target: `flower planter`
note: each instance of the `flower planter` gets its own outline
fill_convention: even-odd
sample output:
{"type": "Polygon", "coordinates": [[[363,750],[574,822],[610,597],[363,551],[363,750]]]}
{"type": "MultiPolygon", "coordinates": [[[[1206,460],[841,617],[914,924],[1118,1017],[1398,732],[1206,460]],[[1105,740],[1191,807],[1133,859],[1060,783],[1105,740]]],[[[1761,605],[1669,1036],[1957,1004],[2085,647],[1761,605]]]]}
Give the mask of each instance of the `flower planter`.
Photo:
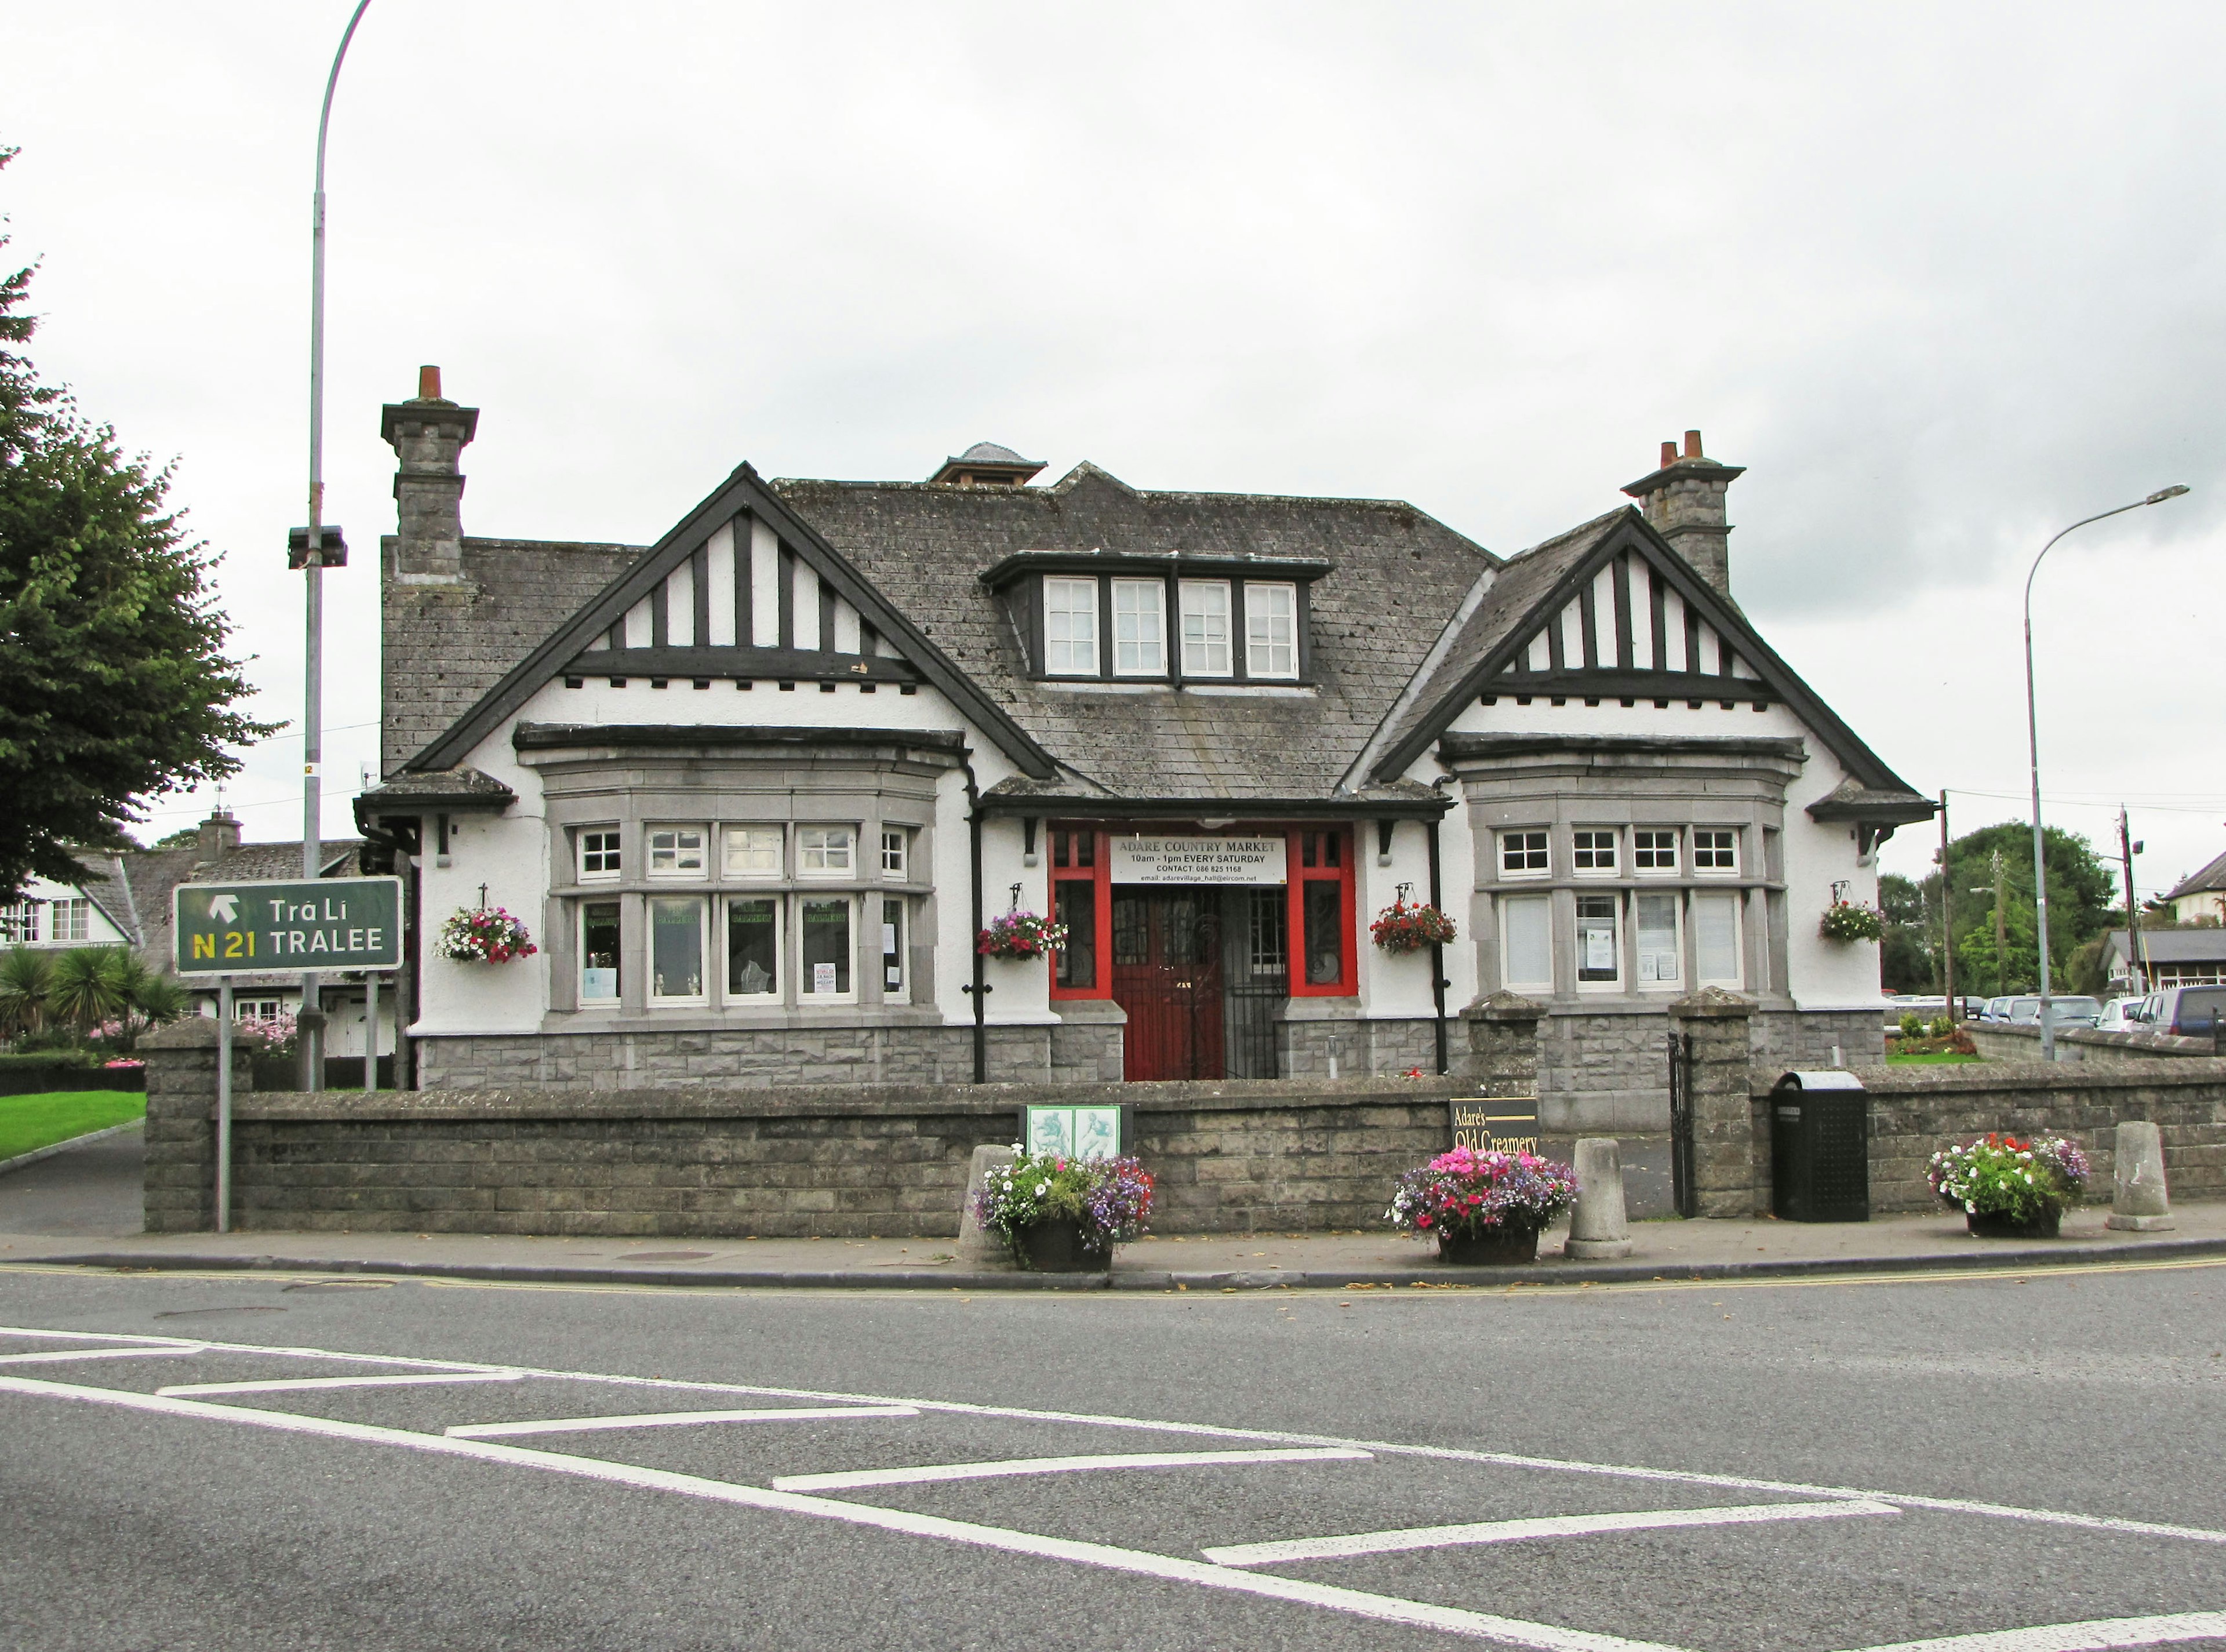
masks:
{"type": "Polygon", "coordinates": [[[1440,1261],[1451,1265],[1464,1266],[1532,1263],[1536,1261],[1540,1229],[1535,1226],[1504,1224],[1470,1232],[1440,1231],[1440,1261]]]}
{"type": "Polygon", "coordinates": [[[1966,1212],[1967,1229],[1975,1236],[1994,1238],[2058,1238],[2062,1210],[2051,1205],[2031,1218],[2022,1218],[2006,1212],[1981,1211],[1966,1212]]]}
{"type": "Polygon", "coordinates": [[[1105,1272],[1110,1268],[1110,1248],[1093,1250],[1086,1247],[1080,1222],[1072,1217],[1053,1217],[1018,1230],[1014,1238],[1021,1265],[1033,1272],[1105,1272]]]}

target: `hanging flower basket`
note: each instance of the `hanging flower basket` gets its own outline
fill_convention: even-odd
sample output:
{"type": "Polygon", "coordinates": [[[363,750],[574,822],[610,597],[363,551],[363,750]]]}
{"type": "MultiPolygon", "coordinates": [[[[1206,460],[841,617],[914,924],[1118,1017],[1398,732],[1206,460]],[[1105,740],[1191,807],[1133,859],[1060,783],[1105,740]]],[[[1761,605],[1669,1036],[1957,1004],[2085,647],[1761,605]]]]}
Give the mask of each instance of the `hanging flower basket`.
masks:
{"type": "Polygon", "coordinates": [[[1818,931],[1822,938],[1841,942],[1877,941],[1883,932],[1883,914],[1878,908],[1864,904],[1842,900],[1835,902],[1823,912],[1818,931]]]}
{"type": "Polygon", "coordinates": [[[1412,954],[1428,945],[1451,944],[1458,936],[1456,923],[1439,908],[1427,903],[1409,903],[1401,899],[1378,913],[1370,929],[1375,945],[1395,955],[1412,954]]]}
{"type": "Polygon", "coordinates": [[[1044,956],[1064,946],[1068,937],[1068,927],[1028,911],[1016,909],[992,920],[989,926],[981,931],[977,938],[977,953],[987,957],[1021,960],[1044,956]]]}
{"type": "Polygon", "coordinates": [[[436,955],[457,962],[504,963],[531,956],[537,951],[524,923],[500,907],[459,908],[443,923],[435,945],[436,955]]]}

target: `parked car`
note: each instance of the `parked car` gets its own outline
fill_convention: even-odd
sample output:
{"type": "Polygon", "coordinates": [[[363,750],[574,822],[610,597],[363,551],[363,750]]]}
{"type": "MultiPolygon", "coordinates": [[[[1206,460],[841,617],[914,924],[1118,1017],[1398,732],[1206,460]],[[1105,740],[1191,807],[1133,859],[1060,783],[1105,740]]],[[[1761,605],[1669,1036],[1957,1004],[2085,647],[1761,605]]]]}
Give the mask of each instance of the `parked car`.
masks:
{"type": "Polygon", "coordinates": [[[2158,1001],[2147,1030],[2185,1037],[2211,1038],[2216,1034],[2222,1007],[2226,1007],[2226,985],[2172,988],[2153,996],[2158,1001]]]}
{"type": "Polygon", "coordinates": [[[2102,1015],[2096,1024],[2097,1030],[2108,1032],[2134,1032],[2144,1030],[2146,1024],[2141,1018],[2141,1010],[2146,1000],[2140,997],[2121,996],[2112,998],[2105,1002],[2102,1015]]]}
{"type": "Polygon", "coordinates": [[[1979,1019],[1990,1022],[2007,1022],[2011,1019],[2009,1011],[2015,1000],[2009,996],[1997,996],[1985,1000],[1979,1019]]]}
{"type": "MultiPolygon", "coordinates": [[[[2102,1005],[2097,999],[2083,995],[2051,996],[2050,1005],[2051,1026],[2093,1026],[2102,1014],[2102,1005]]],[[[2039,1023],[2040,1000],[2036,996],[2019,996],[2012,1001],[2009,1019],[2013,1024],[2036,1026],[2039,1023]]]]}

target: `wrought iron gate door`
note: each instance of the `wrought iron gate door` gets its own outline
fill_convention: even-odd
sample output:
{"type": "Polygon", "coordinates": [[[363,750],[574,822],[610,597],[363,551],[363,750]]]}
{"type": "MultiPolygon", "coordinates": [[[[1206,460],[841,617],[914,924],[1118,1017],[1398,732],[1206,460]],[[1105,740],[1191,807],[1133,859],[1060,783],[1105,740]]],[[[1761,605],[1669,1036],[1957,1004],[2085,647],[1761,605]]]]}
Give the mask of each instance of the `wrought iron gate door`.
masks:
{"type": "Polygon", "coordinates": [[[1288,995],[1286,891],[1282,886],[1230,888],[1223,895],[1225,981],[1226,1077],[1233,1078],[1273,1078],[1280,1076],[1278,1030],[1288,995]]]}
{"type": "Polygon", "coordinates": [[[1673,1201],[1677,1216],[1689,1219],[1698,1216],[1692,1094],[1693,1036],[1672,1032],[1668,1037],[1673,1201]]]}

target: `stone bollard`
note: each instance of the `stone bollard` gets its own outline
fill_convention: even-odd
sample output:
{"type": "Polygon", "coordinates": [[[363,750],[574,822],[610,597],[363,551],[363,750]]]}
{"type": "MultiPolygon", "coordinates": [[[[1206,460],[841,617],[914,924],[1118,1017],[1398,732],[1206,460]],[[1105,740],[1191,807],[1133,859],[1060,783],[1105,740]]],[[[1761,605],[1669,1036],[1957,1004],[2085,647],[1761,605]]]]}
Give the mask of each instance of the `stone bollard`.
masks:
{"type": "Polygon", "coordinates": [[[1012,1146],[990,1144],[975,1147],[971,1155],[965,1201],[962,1209],[957,1250],[961,1262],[977,1268],[1012,1267],[1014,1261],[1002,1240],[994,1230],[984,1229],[976,1214],[976,1202],[992,1169],[1011,1164],[1014,1156],[1012,1146]]]}
{"type": "Polygon", "coordinates": [[[1630,1237],[1618,1142],[1615,1139],[1579,1138],[1574,1146],[1574,1167],[1579,1189],[1568,1238],[1562,1248],[1566,1257],[1587,1260],[1625,1257],[1632,1255],[1633,1242],[1630,1237]]]}
{"type": "Polygon", "coordinates": [[[2115,1130],[2113,1210],[2105,1224],[2108,1229],[2143,1232],[2166,1230],[2177,1226],[2170,1210],[2159,1127],[2152,1121],[2120,1122],[2115,1130]]]}

